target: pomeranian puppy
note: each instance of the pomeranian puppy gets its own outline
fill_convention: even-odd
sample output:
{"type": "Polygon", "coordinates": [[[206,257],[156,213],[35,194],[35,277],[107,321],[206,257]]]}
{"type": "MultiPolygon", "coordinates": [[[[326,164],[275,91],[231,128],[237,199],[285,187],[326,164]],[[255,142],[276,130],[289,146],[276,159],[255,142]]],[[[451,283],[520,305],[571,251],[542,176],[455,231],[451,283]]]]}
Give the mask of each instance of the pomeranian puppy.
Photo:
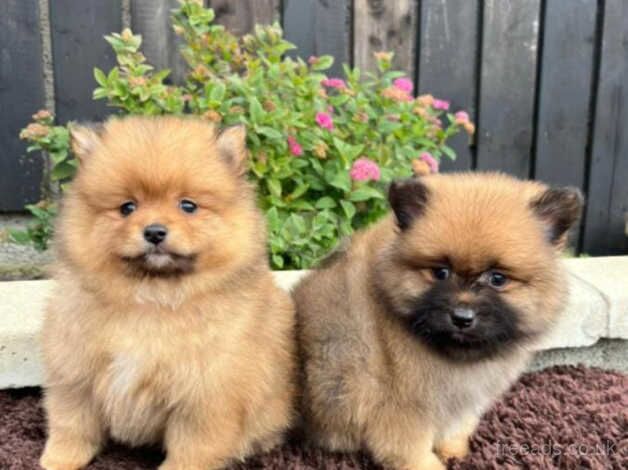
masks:
{"type": "Polygon", "coordinates": [[[298,285],[294,292],[297,309],[298,344],[301,349],[303,390],[302,403],[306,432],[318,444],[335,451],[368,450],[378,462],[400,469],[421,470],[442,469],[448,457],[463,457],[468,451],[468,440],[484,410],[519,376],[531,354],[531,344],[551,326],[565,303],[566,281],[557,256],[565,241],[566,233],[581,213],[582,197],[577,189],[551,189],[539,183],[521,181],[498,173],[435,175],[392,184],[388,196],[394,214],[353,237],[349,247],[336,255],[298,285]]]}
{"type": "Polygon", "coordinates": [[[111,119],[97,128],[76,127],[71,131],[72,146],[79,160],[78,174],[64,200],[57,232],[58,259],[57,286],[48,306],[43,331],[43,356],[45,368],[45,406],[50,434],[40,463],[46,470],[71,470],[85,467],[109,437],[133,445],[161,442],[168,454],[160,469],[201,470],[220,468],[230,461],[275,446],[292,421],[295,376],[294,307],[289,295],[275,286],[267,261],[264,221],[256,206],[254,192],[245,179],[247,152],[243,127],[231,127],[219,133],[209,124],[199,120],[172,117],[111,119]]]}

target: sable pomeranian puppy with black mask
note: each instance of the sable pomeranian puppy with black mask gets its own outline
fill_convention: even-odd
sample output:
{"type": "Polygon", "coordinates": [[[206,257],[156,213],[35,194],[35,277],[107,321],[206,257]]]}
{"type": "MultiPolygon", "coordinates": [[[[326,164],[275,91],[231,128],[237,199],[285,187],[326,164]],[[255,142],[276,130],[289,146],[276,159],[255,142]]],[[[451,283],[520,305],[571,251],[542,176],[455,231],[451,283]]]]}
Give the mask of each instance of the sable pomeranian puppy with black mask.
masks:
{"type": "Polygon", "coordinates": [[[388,197],[394,214],[368,229],[356,234],[346,250],[337,254],[298,285],[294,292],[302,365],[302,409],[307,433],[317,445],[340,451],[367,450],[379,462],[397,469],[416,470],[442,469],[449,457],[463,457],[468,451],[468,440],[484,410],[519,377],[530,357],[533,343],[548,330],[565,305],[567,284],[559,259],[568,231],[581,213],[582,198],[578,189],[550,188],[537,182],[523,181],[497,173],[434,175],[392,184],[388,197]]]}

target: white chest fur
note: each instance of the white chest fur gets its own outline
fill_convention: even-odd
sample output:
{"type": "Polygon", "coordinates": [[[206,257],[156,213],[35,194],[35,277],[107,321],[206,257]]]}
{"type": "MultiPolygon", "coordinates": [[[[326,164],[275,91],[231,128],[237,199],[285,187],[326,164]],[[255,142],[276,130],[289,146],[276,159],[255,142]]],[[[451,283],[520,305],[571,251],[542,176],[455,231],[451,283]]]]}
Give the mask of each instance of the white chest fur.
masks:
{"type": "Polygon", "coordinates": [[[136,354],[130,353],[116,353],[109,365],[101,383],[102,395],[102,408],[105,419],[109,425],[109,431],[114,438],[133,444],[140,444],[154,442],[159,439],[165,425],[166,410],[160,397],[159,391],[155,389],[151,380],[151,368],[147,360],[136,354]]]}
{"type": "Polygon", "coordinates": [[[109,373],[110,379],[109,392],[112,398],[119,397],[125,397],[132,393],[135,386],[140,378],[142,361],[139,358],[129,354],[121,354],[115,356],[109,367],[109,373]]]}

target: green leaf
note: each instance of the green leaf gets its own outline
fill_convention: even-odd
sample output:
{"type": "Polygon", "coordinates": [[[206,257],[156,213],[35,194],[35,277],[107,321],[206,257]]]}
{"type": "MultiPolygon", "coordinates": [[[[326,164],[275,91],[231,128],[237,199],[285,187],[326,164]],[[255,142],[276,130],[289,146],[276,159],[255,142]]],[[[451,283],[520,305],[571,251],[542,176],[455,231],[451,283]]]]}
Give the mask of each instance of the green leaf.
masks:
{"type": "Polygon", "coordinates": [[[108,93],[106,89],[101,87],[97,87],[99,88],[94,89],[92,97],[95,100],[106,98],[108,95],[108,93]]]}
{"type": "Polygon", "coordinates": [[[307,184],[302,184],[302,183],[297,186],[293,192],[288,195],[288,199],[293,200],[295,200],[304,194],[309,189],[309,185],[307,184]]]}
{"type": "Polygon", "coordinates": [[[107,80],[110,84],[113,81],[117,81],[119,78],[119,69],[115,67],[108,73],[107,80]]]}
{"type": "Polygon", "coordinates": [[[63,179],[70,178],[74,176],[76,172],[76,168],[71,163],[67,161],[63,161],[56,165],[54,167],[51,172],[51,176],[54,181],[62,180],[63,179]]]}
{"type": "Polygon", "coordinates": [[[302,200],[298,200],[290,203],[289,206],[292,210],[293,209],[301,211],[311,211],[315,210],[314,206],[310,203],[306,201],[302,200]]]}
{"type": "Polygon", "coordinates": [[[269,178],[266,180],[267,186],[271,194],[277,197],[281,197],[282,189],[280,181],[274,178],[269,178]]]}
{"type": "Polygon", "coordinates": [[[329,98],[330,103],[335,107],[337,107],[341,106],[350,100],[352,98],[347,94],[343,94],[339,95],[333,96],[329,98]]]}
{"type": "Polygon", "coordinates": [[[340,203],[345,214],[348,219],[351,220],[355,214],[356,213],[356,209],[355,205],[348,201],[341,200],[340,203]]]}
{"type": "Polygon", "coordinates": [[[446,155],[452,160],[456,160],[456,156],[455,151],[451,148],[445,145],[444,144],[441,148],[442,152],[446,155]]]}
{"type": "Polygon", "coordinates": [[[291,222],[298,232],[300,234],[306,232],[306,226],[304,218],[301,216],[293,213],[289,218],[289,222],[291,222]]]}
{"type": "Polygon", "coordinates": [[[282,269],[284,266],[284,260],[282,256],[278,254],[274,254],[273,253],[272,258],[273,267],[277,267],[278,269],[282,269]]]}
{"type": "Polygon", "coordinates": [[[323,55],[318,57],[318,59],[314,65],[312,65],[312,69],[318,71],[320,71],[328,69],[333,65],[334,59],[331,55],[323,55]]]}
{"type": "Polygon", "coordinates": [[[25,207],[36,217],[40,219],[44,219],[48,218],[48,213],[43,209],[33,204],[29,205],[25,207]]]}
{"type": "Polygon", "coordinates": [[[218,102],[222,101],[224,97],[226,89],[225,85],[223,83],[219,82],[213,87],[209,96],[210,100],[218,102]]]}
{"type": "Polygon", "coordinates": [[[98,68],[94,68],[93,71],[94,77],[96,81],[100,86],[105,87],[107,84],[107,78],[103,71],[98,68]]]}
{"type": "Polygon", "coordinates": [[[372,199],[386,199],[380,190],[367,186],[362,186],[354,190],[350,195],[350,200],[354,202],[366,201],[372,199]]]}
{"type": "Polygon", "coordinates": [[[265,113],[259,101],[256,97],[252,97],[250,101],[249,109],[251,117],[251,121],[253,124],[257,124],[261,122],[265,114],[265,113]]]}
{"type": "Polygon", "coordinates": [[[403,77],[407,77],[407,73],[406,72],[398,71],[387,71],[383,76],[384,80],[389,80],[391,81],[397,78],[403,77]]]}
{"type": "Polygon", "coordinates": [[[353,231],[351,224],[347,221],[341,221],[339,228],[340,234],[343,236],[349,236],[353,231]]]}
{"type": "Polygon", "coordinates": [[[278,211],[276,207],[273,207],[267,211],[266,214],[267,220],[269,227],[272,231],[279,230],[281,226],[281,222],[278,211]]]}
{"type": "Polygon", "coordinates": [[[335,187],[344,191],[345,192],[349,192],[351,189],[351,182],[350,178],[349,173],[345,171],[341,171],[336,173],[331,181],[329,181],[329,184],[335,187]]]}
{"type": "Polygon", "coordinates": [[[275,129],[274,129],[270,127],[262,126],[257,128],[257,133],[263,135],[268,138],[271,139],[278,140],[282,140],[283,138],[283,134],[275,129]]]}
{"type": "Polygon", "coordinates": [[[171,70],[169,69],[164,69],[158,72],[157,72],[153,75],[153,79],[156,81],[161,82],[171,74],[171,70]]]}
{"type": "Polygon", "coordinates": [[[335,201],[330,197],[328,196],[324,196],[317,201],[315,205],[316,209],[328,209],[335,208],[337,205],[335,201]]]}
{"type": "Polygon", "coordinates": [[[364,147],[364,144],[352,145],[347,143],[335,137],[333,139],[334,145],[338,150],[345,161],[351,161],[355,159],[362,151],[364,147]]]}
{"type": "Polygon", "coordinates": [[[26,244],[30,242],[30,236],[28,230],[23,230],[9,229],[8,232],[10,240],[15,243],[20,244],[26,244]]]}

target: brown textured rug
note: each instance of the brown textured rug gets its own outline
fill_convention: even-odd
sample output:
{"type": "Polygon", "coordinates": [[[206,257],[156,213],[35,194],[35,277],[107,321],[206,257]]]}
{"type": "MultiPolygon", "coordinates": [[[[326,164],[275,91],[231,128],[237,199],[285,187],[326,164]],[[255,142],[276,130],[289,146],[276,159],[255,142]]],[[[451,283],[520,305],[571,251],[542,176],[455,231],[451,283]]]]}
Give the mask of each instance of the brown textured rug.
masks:
{"type": "MultiPolygon", "coordinates": [[[[472,453],[463,461],[449,461],[449,469],[573,469],[628,469],[628,376],[614,372],[582,367],[558,366],[539,372],[526,374],[512,388],[484,417],[471,443],[472,453]]],[[[0,391],[0,470],[32,470],[38,468],[37,461],[43,447],[45,436],[44,416],[40,404],[40,392],[36,389],[0,391]]],[[[232,470],[307,470],[321,469],[330,470],[382,470],[363,455],[343,455],[331,454],[315,449],[305,449],[294,443],[235,466],[232,470]]],[[[157,468],[164,455],[156,449],[130,449],[120,445],[112,444],[87,468],[92,469],[141,470],[157,468]]]]}

